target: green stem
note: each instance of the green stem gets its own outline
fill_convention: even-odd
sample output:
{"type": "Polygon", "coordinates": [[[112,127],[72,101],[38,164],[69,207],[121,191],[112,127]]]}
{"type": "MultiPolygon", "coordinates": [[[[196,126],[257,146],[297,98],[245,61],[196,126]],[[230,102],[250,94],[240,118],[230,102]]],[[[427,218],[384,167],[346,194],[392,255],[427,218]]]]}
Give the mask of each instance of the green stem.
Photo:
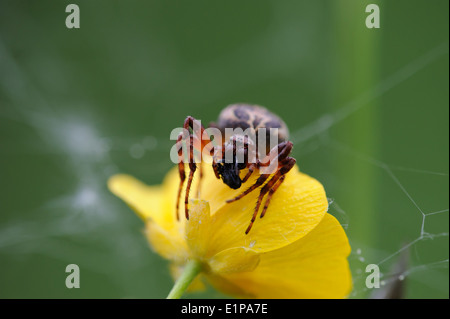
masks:
{"type": "Polygon", "coordinates": [[[176,282],[166,299],[180,299],[183,294],[190,284],[202,270],[202,266],[200,261],[196,260],[190,260],[184,268],[183,272],[176,282]]]}
{"type": "MultiPolygon", "coordinates": [[[[336,22],[337,26],[336,37],[336,52],[338,69],[336,79],[336,100],[341,104],[356,98],[373,89],[379,81],[379,61],[381,33],[383,29],[368,29],[365,25],[365,9],[367,5],[374,2],[369,0],[356,1],[352,0],[336,1],[336,22]]],[[[376,167],[355,158],[351,162],[346,158],[342,158],[341,167],[342,180],[347,181],[348,185],[353,185],[351,192],[341,193],[339,197],[348,212],[357,214],[355,218],[359,225],[351,230],[352,238],[362,244],[373,244],[376,235],[373,231],[377,216],[376,205],[377,177],[378,171],[376,167]]],[[[377,157],[378,146],[381,125],[380,116],[379,99],[375,99],[367,103],[364,103],[356,113],[349,117],[338,133],[337,139],[344,142],[359,152],[370,156],[377,157]]],[[[379,5],[381,1],[376,1],[379,5]]]]}
{"type": "MultiPolygon", "coordinates": [[[[336,29],[334,38],[336,42],[334,46],[336,59],[335,82],[336,91],[334,96],[337,105],[344,105],[350,101],[354,101],[375,89],[380,81],[380,57],[383,26],[379,29],[368,29],[365,24],[365,18],[369,15],[365,11],[367,4],[376,3],[383,9],[381,0],[374,1],[368,0],[341,0],[333,2],[335,10],[334,14],[336,29]]],[[[338,167],[337,180],[341,181],[343,185],[350,185],[345,189],[339,189],[335,194],[338,204],[340,201],[354,224],[348,230],[348,234],[356,247],[371,247],[376,243],[378,234],[376,231],[378,215],[377,205],[379,201],[379,194],[378,177],[381,171],[373,164],[362,160],[355,156],[342,156],[346,154],[342,152],[335,162],[338,167]]],[[[379,157],[380,142],[382,131],[380,99],[372,99],[368,102],[363,99],[358,111],[348,117],[338,130],[334,131],[336,140],[342,142],[358,152],[375,158],[379,157]]],[[[361,286],[354,289],[360,290],[361,286]]]]}

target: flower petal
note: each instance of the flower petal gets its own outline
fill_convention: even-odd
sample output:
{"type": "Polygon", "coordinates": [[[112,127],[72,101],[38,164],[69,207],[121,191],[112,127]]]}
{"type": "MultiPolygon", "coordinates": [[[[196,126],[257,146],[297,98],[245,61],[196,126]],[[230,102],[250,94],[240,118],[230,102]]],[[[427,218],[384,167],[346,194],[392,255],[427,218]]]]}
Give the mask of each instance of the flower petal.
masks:
{"type": "Polygon", "coordinates": [[[210,236],[210,208],[208,202],[195,199],[190,199],[190,220],[185,222],[185,240],[191,251],[192,257],[200,259],[204,257],[208,247],[208,239],[210,236]]]}
{"type": "Polygon", "coordinates": [[[177,223],[175,210],[176,204],[176,198],[179,182],[178,172],[173,168],[167,175],[164,180],[162,186],[149,186],[135,178],[129,175],[123,174],[114,175],[108,181],[108,186],[110,191],[127,203],[142,219],[146,220],[150,218],[166,229],[175,228],[182,230],[184,229],[184,210],[181,212],[183,205],[180,205],[180,221],[177,223]]]}
{"type": "MultiPolygon", "coordinates": [[[[323,186],[316,180],[298,171],[296,166],[286,176],[285,180],[273,196],[265,217],[256,219],[250,232],[246,236],[245,231],[251,220],[259,192],[259,188],[246,196],[235,202],[228,204],[217,203],[217,198],[225,193],[230,194],[228,190],[222,192],[223,187],[215,185],[208,187],[209,191],[204,193],[203,199],[209,200],[212,211],[214,206],[219,208],[216,212],[212,213],[210,247],[208,254],[211,256],[225,249],[236,247],[247,248],[259,253],[266,252],[280,248],[300,239],[307,234],[319,224],[328,209],[328,201],[323,186]],[[214,198],[212,189],[216,189],[218,195],[214,198]]],[[[243,190],[239,190],[226,199],[230,199],[239,194],[243,190]]],[[[264,197],[259,213],[264,205],[264,197]]],[[[251,181],[248,185],[252,185],[251,181]]]]}
{"type": "Polygon", "coordinates": [[[123,174],[119,174],[111,177],[108,181],[108,187],[111,192],[126,202],[138,215],[140,217],[145,220],[151,218],[154,220],[160,220],[163,210],[163,188],[156,186],[149,186],[131,176],[123,174]]]}
{"type": "Polygon", "coordinates": [[[262,254],[260,263],[254,271],[225,275],[220,278],[209,277],[210,281],[220,290],[230,291],[228,287],[237,287],[234,291],[242,290],[244,294],[238,293],[238,295],[248,297],[248,295],[259,298],[344,298],[351,292],[352,282],[347,257],[350,252],[350,247],[345,233],[338,221],[332,215],[326,214],[320,224],[304,237],[290,245],[277,250],[262,254]]]}
{"type": "Polygon", "coordinates": [[[155,222],[149,219],[146,223],[145,233],[149,242],[151,245],[152,249],[160,255],[167,259],[181,263],[185,262],[189,256],[188,253],[188,248],[185,241],[183,239],[177,232],[176,228],[165,229],[155,222]]]}
{"type": "Polygon", "coordinates": [[[234,248],[223,250],[211,258],[207,259],[207,252],[210,246],[209,238],[211,238],[211,220],[209,202],[194,199],[190,199],[190,219],[185,224],[185,239],[191,254],[191,258],[196,258],[203,261],[208,265],[209,271],[216,273],[230,273],[244,271],[250,271],[256,268],[259,262],[259,255],[252,251],[244,248],[234,248]]]}
{"type": "Polygon", "coordinates": [[[187,249],[187,245],[183,238],[184,228],[184,218],[180,218],[180,222],[176,222],[175,207],[175,201],[173,195],[173,185],[176,181],[175,171],[171,171],[164,181],[163,186],[148,186],[130,175],[121,174],[112,176],[108,181],[108,186],[111,192],[123,200],[143,219],[147,222],[146,229],[146,235],[154,249],[163,256],[170,259],[174,259],[183,258],[183,248],[185,256],[187,249]]]}
{"type": "Polygon", "coordinates": [[[231,249],[224,250],[217,254],[209,260],[208,264],[212,272],[218,274],[227,274],[239,272],[253,271],[258,265],[260,261],[260,255],[248,249],[244,248],[229,248],[231,249]]]}

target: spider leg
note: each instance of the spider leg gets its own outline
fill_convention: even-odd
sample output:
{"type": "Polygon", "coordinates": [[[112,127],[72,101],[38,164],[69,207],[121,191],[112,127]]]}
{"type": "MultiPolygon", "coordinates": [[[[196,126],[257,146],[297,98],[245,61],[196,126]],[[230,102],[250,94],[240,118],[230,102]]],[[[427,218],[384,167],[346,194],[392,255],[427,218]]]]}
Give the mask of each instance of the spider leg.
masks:
{"type": "Polygon", "coordinates": [[[260,214],[260,218],[263,218],[267,210],[270,203],[270,201],[273,195],[276,191],[281,185],[285,179],[287,172],[289,172],[291,168],[295,165],[296,161],[294,158],[288,157],[287,156],[284,166],[282,166],[279,172],[280,172],[280,178],[274,183],[273,187],[269,190],[262,213],[260,214]]]}
{"type": "MultiPolygon", "coordinates": [[[[178,156],[178,164],[180,179],[180,181],[176,205],[176,212],[177,220],[179,220],[179,203],[184,182],[186,178],[185,169],[184,165],[185,161],[183,151],[182,142],[185,141],[188,147],[187,157],[190,170],[186,188],[185,201],[185,213],[186,219],[189,219],[189,211],[188,207],[189,195],[192,182],[197,166],[195,163],[194,148],[200,151],[200,164],[202,159],[201,156],[203,148],[211,141],[207,138],[206,140],[204,133],[205,129],[199,122],[191,116],[188,116],[184,122],[183,126],[184,130],[177,138],[178,156]],[[192,133],[189,132],[191,128],[192,133]]],[[[202,176],[203,176],[202,168],[200,165],[200,172],[199,189],[202,176]]]]}
{"type": "Polygon", "coordinates": [[[178,221],[179,219],[179,203],[183,186],[186,176],[185,174],[184,163],[181,163],[177,166],[179,167],[180,181],[177,198],[176,205],[176,215],[178,221]]]}
{"type": "Polygon", "coordinates": [[[257,167],[257,164],[255,163],[253,163],[249,165],[247,174],[246,174],[242,180],[242,183],[245,183],[249,178],[257,167]]]}
{"type": "Polygon", "coordinates": [[[275,170],[271,172],[273,174],[280,166],[280,162],[284,160],[291,152],[293,146],[292,142],[289,141],[285,141],[272,148],[265,158],[260,162],[259,168],[264,168],[267,170],[268,168],[272,168],[275,170]],[[276,165],[276,168],[273,166],[276,165]]]}
{"type": "Polygon", "coordinates": [[[183,155],[181,142],[183,137],[183,133],[180,133],[177,139],[178,155],[178,167],[180,179],[180,181],[177,198],[176,205],[176,215],[178,221],[179,219],[179,203],[184,182],[186,178],[184,161],[183,160],[183,155]]]}
{"type": "Polygon", "coordinates": [[[231,203],[240,199],[254,190],[263,184],[269,178],[270,174],[262,174],[257,180],[255,183],[242,193],[236,197],[232,199],[226,201],[227,203],[231,203]]]}
{"type": "Polygon", "coordinates": [[[261,190],[259,195],[257,201],[252,218],[248,227],[245,233],[248,234],[248,233],[251,229],[255,220],[261,204],[264,197],[272,188],[279,178],[278,171],[277,174],[272,177],[264,186],[261,190]]]}
{"type": "MultiPolygon", "coordinates": [[[[291,142],[282,142],[273,148],[269,153],[263,160],[262,162],[257,162],[255,167],[259,169],[262,166],[269,166],[273,163],[275,159],[278,159],[278,165],[280,165],[280,161],[284,160],[289,154],[293,146],[291,142]]],[[[263,184],[269,178],[271,174],[261,174],[255,183],[245,191],[236,197],[225,202],[229,203],[236,201],[240,199],[263,184]]],[[[249,177],[247,172],[247,174],[244,179],[249,177]]],[[[250,172],[250,166],[249,169],[250,172]]]]}
{"type": "Polygon", "coordinates": [[[289,172],[296,163],[295,159],[288,156],[292,148],[292,142],[283,142],[278,145],[278,149],[280,150],[278,157],[278,170],[273,176],[264,186],[261,190],[249,225],[245,232],[247,235],[252,227],[255,220],[263,199],[268,192],[268,195],[262,212],[260,218],[262,218],[265,214],[269,205],[272,196],[282,183],[285,179],[285,175],[289,172]]]}
{"type": "Polygon", "coordinates": [[[219,162],[217,162],[218,157],[217,154],[222,154],[220,158],[223,158],[223,148],[219,146],[215,147],[213,147],[210,151],[210,155],[212,158],[212,167],[216,178],[219,179],[220,179],[219,166],[220,166],[219,162]]]}
{"type": "Polygon", "coordinates": [[[212,167],[216,178],[219,179],[220,179],[219,168],[219,164],[213,159],[212,167]]]}
{"type": "Polygon", "coordinates": [[[280,178],[269,191],[264,205],[263,210],[260,215],[260,218],[263,218],[268,208],[271,199],[276,190],[277,190],[284,180],[285,179],[285,175],[284,175],[280,177],[280,178]]]}
{"type": "Polygon", "coordinates": [[[194,174],[196,170],[196,166],[197,167],[195,163],[189,163],[190,171],[187,184],[185,198],[184,204],[185,202],[185,216],[188,221],[189,219],[189,211],[188,207],[189,195],[192,182],[194,174]]]}

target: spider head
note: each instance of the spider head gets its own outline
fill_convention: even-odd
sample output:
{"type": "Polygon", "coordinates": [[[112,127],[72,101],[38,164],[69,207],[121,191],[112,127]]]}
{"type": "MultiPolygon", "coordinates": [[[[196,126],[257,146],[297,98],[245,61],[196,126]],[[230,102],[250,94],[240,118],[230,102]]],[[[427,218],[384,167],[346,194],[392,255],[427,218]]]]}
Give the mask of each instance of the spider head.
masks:
{"type": "Polygon", "coordinates": [[[228,186],[233,189],[237,189],[241,187],[242,181],[239,175],[239,173],[241,169],[245,168],[245,164],[231,163],[222,163],[218,165],[217,170],[223,182],[228,186]]]}
{"type": "Polygon", "coordinates": [[[216,149],[215,152],[216,172],[216,176],[221,179],[228,186],[233,189],[237,189],[241,187],[242,181],[240,177],[240,171],[246,168],[249,157],[248,156],[248,148],[249,142],[248,138],[244,140],[245,139],[241,136],[236,135],[231,137],[229,141],[223,144],[222,147],[216,149]]]}

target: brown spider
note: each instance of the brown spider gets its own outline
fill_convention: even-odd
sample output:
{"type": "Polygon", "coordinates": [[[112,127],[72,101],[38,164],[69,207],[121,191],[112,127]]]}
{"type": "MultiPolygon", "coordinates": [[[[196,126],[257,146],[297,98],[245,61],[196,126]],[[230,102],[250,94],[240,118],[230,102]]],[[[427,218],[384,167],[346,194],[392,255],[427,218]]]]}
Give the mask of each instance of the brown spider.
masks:
{"type": "MultiPolygon", "coordinates": [[[[199,121],[189,115],[184,122],[184,131],[178,135],[176,146],[178,154],[178,164],[180,180],[176,206],[176,215],[179,220],[179,203],[184,182],[186,178],[185,167],[186,157],[190,170],[186,188],[185,201],[185,218],[189,219],[188,199],[193,177],[197,167],[194,150],[204,154],[212,155],[212,166],[216,177],[224,182],[228,186],[233,189],[237,189],[248,180],[254,171],[258,170],[260,175],[256,182],[235,198],[228,200],[227,203],[237,201],[262,185],[253,215],[245,234],[250,231],[257,215],[263,199],[267,193],[267,197],[260,218],[264,216],[268,208],[272,196],[283,182],[286,175],[296,163],[295,159],[289,156],[293,146],[292,142],[288,141],[288,130],[286,124],[277,116],[261,106],[244,104],[235,104],[227,106],[220,114],[217,123],[211,123],[208,127],[217,129],[221,134],[222,139],[217,141],[214,137],[215,146],[214,147],[211,138],[199,121]],[[248,167],[247,173],[241,181],[239,171],[248,167]],[[269,142],[276,138],[279,144],[270,149],[269,142]],[[234,130],[229,138],[225,138],[227,134],[230,129],[234,130]],[[188,147],[188,151],[183,152],[183,141],[188,147]],[[265,142],[266,147],[257,147],[265,142]],[[275,135],[271,129],[277,129],[275,135]]],[[[200,181],[202,177],[202,165],[200,165],[200,181]]]]}

